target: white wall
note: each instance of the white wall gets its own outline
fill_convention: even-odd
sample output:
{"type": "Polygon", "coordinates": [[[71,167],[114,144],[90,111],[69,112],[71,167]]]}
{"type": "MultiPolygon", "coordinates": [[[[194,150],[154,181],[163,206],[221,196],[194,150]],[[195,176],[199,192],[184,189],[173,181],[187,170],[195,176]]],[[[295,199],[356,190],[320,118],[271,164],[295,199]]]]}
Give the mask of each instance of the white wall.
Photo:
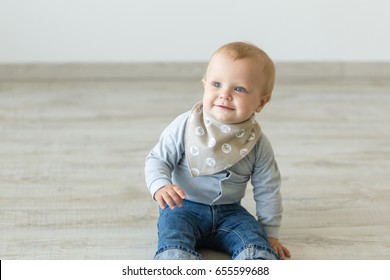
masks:
{"type": "Polygon", "coordinates": [[[277,61],[390,61],[390,1],[386,0],[216,0],[39,0],[0,0],[0,63],[59,62],[137,62],[206,61],[217,46],[227,42],[239,40],[250,41],[262,47],[277,61]]]}

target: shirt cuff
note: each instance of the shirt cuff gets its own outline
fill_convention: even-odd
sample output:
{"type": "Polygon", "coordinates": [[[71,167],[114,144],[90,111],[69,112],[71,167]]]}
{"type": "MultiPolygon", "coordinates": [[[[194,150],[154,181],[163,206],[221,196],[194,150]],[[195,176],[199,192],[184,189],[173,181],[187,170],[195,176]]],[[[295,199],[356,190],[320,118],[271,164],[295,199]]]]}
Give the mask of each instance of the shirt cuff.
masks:
{"type": "Polygon", "coordinates": [[[280,239],[279,238],[279,227],[277,226],[264,226],[264,229],[266,233],[268,238],[280,239]]]}
{"type": "Polygon", "coordinates": [[[154,196],[157,191],[158,190],[163,187],[172,184],[172,182],[166,179],[157,179],[150,185],[149,190],[151,194],[153,199],[154,199],[154,196]]]}

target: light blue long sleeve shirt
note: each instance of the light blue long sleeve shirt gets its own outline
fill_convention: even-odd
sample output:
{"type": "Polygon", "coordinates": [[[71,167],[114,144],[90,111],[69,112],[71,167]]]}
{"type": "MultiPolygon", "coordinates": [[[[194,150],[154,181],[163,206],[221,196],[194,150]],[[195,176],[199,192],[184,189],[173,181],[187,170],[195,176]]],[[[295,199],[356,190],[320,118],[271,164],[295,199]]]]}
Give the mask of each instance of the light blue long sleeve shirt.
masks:
{"type": "Polygon", "coordinates": [[[187,112],[176,118],[163,132],[158,143],[147,156],[145,164],[145,171],[146,183],[153,198],[156,191],[164,186],[173,184],[178,186],[184,190],[187,200],[210,205],[215,205],[239,203],[244,196],[247,185],[250,179],[253,187],[253,193],[256,204],[256,213],[258,221],[262,223],[266,232],[269,237],[278,238],[282,215],[282,200],[280,192],[281,179],[279,170],[273,154],[272,146],[266,136],[262,133],[257,143],[251,152],[244,158],[226,170],[211,175],[192,177],[187,165],[185,153],[185,133],[187,121],[191,112],[187,112]]]}

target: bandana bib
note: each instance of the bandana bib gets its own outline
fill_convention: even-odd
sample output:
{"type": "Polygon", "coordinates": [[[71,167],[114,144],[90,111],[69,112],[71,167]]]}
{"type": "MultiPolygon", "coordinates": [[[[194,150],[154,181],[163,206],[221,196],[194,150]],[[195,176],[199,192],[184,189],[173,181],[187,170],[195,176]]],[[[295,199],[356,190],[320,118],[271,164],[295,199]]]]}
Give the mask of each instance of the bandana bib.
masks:
{"type": "Polygon", "coordinates": [[[202,175],[208,175],[217,173],[230,167],[242,159],[252,150],[260,136],[260,127],[253,116],[248,120],[238,124],[224,124],[204,114],[202,102],[195,104],[192,110],[188,120],[185,136],[185,149],[187,162],[190,173],[194,177],[202,175]]]}

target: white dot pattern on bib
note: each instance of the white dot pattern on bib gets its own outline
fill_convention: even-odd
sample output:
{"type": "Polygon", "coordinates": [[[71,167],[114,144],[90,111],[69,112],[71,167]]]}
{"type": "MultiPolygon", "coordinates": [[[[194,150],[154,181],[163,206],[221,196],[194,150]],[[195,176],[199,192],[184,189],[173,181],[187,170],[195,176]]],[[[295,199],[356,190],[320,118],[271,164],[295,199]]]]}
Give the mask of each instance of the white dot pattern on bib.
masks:
{"type": "Polygon", "coordinates": [[[206,117],[204,119],[205,126],[208,127],[212,124],[212,122],[210,118],[206,117]]]}
{"type": "Polygon", "coordinates": [[[224,133],[229,133],[231,131],[231,127],[227,125],[224,125],[220,126],[220,131],[224,133]]]}
{"type": "Polygon", "coordinates": [[[245,157],[249,152],[249,150],[245,148],[243,149],[241,149],[240,152],[241,157],[245,157]]]}
{"type": "Polygon", "coordinates": [[[242,129],[236,134],[236,137],[240,138],[244,136],[245,135],[245,131],[246,130],[242,129]]]}
{"type": "Polygon", "coordinates": [[[191,146],[190,151],[191,155],[196,156],[200,155],[199,154],[199,148],[195,146],[191,146]]]}
{"type": "Polygon", "coordinates": [[[195,177],[200,175],[200,173],[199,169],[195,168],[192,168],[191,170],[191,174],[195,177]]]}
{"type": "Polygon", "coordinates": [[[211,137],[208,142],[208,147],[211,148],[215,147],[216,143],[216,139],[213,137],[211,137]]]}
{"type": "Polygon", "coordinates": [[[224,153],[231,153],[232,149],[231,145],[230,145],[226,143],[224,144],[223,144],[221,148],[224,153]]]}
{"type": "Polygon", "coordinates": [[[216,160],[213,158],[207,158],[206,160],[206,164],[211,167],[215,167],[216,163],[216,160]]]}
{"type": "Polygon", "coordinates": [[[195,130],[195,134],[198,136],[203,136],[205,133],[204,129],[201,127],[197,127],[195,130]]]}

